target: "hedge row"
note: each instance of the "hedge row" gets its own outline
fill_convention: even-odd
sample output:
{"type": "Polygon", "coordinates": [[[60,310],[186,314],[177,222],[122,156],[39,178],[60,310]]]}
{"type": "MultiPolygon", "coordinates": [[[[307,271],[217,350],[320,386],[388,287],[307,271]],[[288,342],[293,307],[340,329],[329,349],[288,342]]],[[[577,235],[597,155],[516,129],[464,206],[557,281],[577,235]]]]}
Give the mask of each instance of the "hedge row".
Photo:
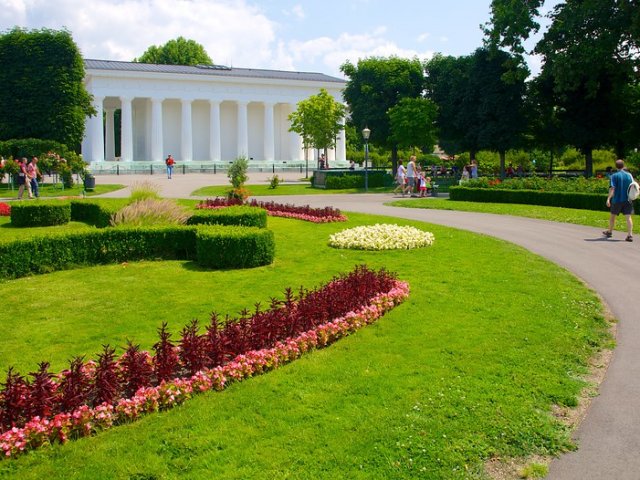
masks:
{"type": "Polygon", "coordinates": [[[110,202],[86,200],[71,200],[71,220],[82,222],[101,228],[105,228],[110,226],[111,217],[121,209],[128,204],[128,200],[115,200],[110,202]]]}
{"type": "MultiPolygon", "coordinates": [[[[326,179],[325,186],[326,189],[339,189],[364,188],[365,184],[365,179],[364,174],[360,174],[356,175],[352,174],[346,174],[341,176],[335,175],[328,175],[326,179]]],[[[393,177],[389,174],[383,171],[372,171],[367,173],[367,179],[368,187],[381,187],[393,185],[393,177]]]]}
{"type": "MultiPolygon", "coordinates": [[[[507,203],[549,206],[599,211],[607,211],[606,202],[607,195],[595,193],[561,192],[554,192],[530,190],[471,188],[460,186],[452,186],[449,190],[450,200],[494,203],[507,203]]],[[[640,203],[637,199],[634,203],[634,208],[638,212],[640,207],[640,203]]]]}
{"type": "MultiPolygon", "coordinates": [[[[19,227],[51,226],[65,224],[72,220],[86,223],[101,228],[110,227],[110,218],[127,204],[129,200],[115,200],[110,202],[90,200],[72,200],[71,202],[51,200],[26,203],[12,203],[11,221],[12,226],[19,227]]],[[[188,224],[193,225],[205,224],[234,225],[263,228],[267,227],[267,214],[264,209],[245,206],[239,206],[215,210],[200,210],[189,219],[188,224]]]]}
{"type": "Polygon", "coordinates": [[[12,203],[11,214],[11,225],[17,227],[32,227],[61,225],[69,223],[71,216],[71,208],[69,202],[52,200],[40,201],[32,203],[22,203],[16,202],[12,203]]]}
{"type": "Polygon", "coordinates": [[[194,227],[170,226],[168,227],[120,228],[64,233],[0,243],[0,278],[8,279],[72,268],[81,265],[109,264],[137,260],[176,259],[203,259],[203,266],[217,268],[246,268],[272,263],[275,251],[273,233],[266,230],[247,227],[219,228],[215,235],[219,238],[215,243],[197,240],[199,230],[214,227],[194,227]],[[225,260],[216,262],[205,249],[216,248],[215,254],[225,260]]]}
{"type": "Polygon", "coordinates": [[[272,263],[275,253],[274,233],[270,230],[251,227],[227,226],[208,226],[197,229],[196,237],[197,263],[204,267],[221,269],[232,268],[250,268],[272,263]]]}
{"type": "Polygon", "coordinates": [[[245,206],[230,206],[230,207],[211,209],[199,209],[196,213],[191,216],[187,222],[188,225],[212,224],[223,225],[236,225],[250,227],[266,228],[267,224],[267,211],[261,208],[245,206]]]}

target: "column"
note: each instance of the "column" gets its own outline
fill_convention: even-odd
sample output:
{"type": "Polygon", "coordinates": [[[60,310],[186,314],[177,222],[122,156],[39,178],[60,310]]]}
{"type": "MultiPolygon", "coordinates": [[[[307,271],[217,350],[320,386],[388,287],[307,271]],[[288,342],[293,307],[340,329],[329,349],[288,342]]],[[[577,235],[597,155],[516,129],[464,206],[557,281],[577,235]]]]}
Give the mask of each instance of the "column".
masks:
{"type": "MultiPolygon", "coordinates": [[[[289,160],[297,161],[301,159],[302,153],[302,139],[297,133],[293,132],[288,132],[289,136],[289,160]]],[[[293,112],[297,109],[295,104],[290,104],[290,111],[293,112]]],[[[287,125],[290,126],[290,124],[287,125]]]]}
{"type": "MultiPolygon", "coordinates": [[[[346,162],[346,133],[344,128],[339,132],[336,144],[336,160],[339,162],[346,162]]],[[[345,124],[345,120],[343,117],[340,122],[343,128],[345,124]]]]}
{"type": "Polygon", "coordinates": [[[192,115],[191,100],[187,99],[181,99],[182,109],[181,134],[181,161],[192,161],[192,155],[192,115]]]}
{"type": "Polygon", "coordinates": [[[209,100],[210,106],[210,133],[209,156],[210,160],[215,161],[221,161],[221,138],[220,125],[221,127],[220,118],[220,101],[216,100],[209,100]]]}
{"type": "Polygon", "coordinates": [[[162,111],[163,99],[159,98],[151,98],[151,160],[155,162],[162,161],[164,153],[163,150],[163,118],[162,111]]]}
{"type": "Polygon", "coordinates": [[[237,101],[237,135],[238,133],[237,141],[237,157],[243,156],[248,158],[248,120],[247,111],[248,102],[244,101],[237,101]]]}
{"type": "Polygon", "coordinates": [[[105,108],[106,119],[105,132],[105,140],[106,160],[111,161],[115,160],[115,129],[114,118],[115,108],[105,108]]]}
{"type": "Polygon", "coordinates": [[[91,130],[90,153],[90,161],[93,162],[104,161],[104,135],[103,112],[103,103],[104,97],[94,96],[93,105],[96,111],[96,115],[91,118],[91,130]]]}
{"type": "Polygon", "coordinates": [[[266,102],[264,104],[264,152],[263,159],[270,162],[274,161],[275,155],[274,119],[274,104],[266,102]]]}
{"type": "Polygon", "coordinates": [[[122,161],[130,162],[133,161],[133,132],[132,109],[132,99],[127,97],[120,97],[121,103],[121,157],[122,161]]]}

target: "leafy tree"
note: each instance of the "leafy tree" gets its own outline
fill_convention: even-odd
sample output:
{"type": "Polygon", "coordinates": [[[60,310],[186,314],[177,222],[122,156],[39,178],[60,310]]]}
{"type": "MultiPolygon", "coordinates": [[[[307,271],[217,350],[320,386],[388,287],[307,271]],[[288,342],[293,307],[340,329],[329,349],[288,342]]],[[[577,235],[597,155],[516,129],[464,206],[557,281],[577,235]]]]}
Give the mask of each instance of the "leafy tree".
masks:
{"type": "Polygon", "coordinates": [[[349,78],[343,96],[349,105],[352,123],[358,132],[367,126],[371,131],[370,143],[391,150],[393,170],[396,170],[398,145],[392,135],[390,121],[388,114],[389,109],[393,107],[403,98],[416,98],[422,96],[424,85],[424,75],[422,63],[417,59],[403,59],[396,57],[382,58],[378,56],[359,60],[357,66],[348,61],[341,66],[341,70],[349,78]]]}
{"type": "Polygon", "coordinates": [[[160,46],[150,46],[140,57],[133,60],[134,62],[145,63],[175,65],[183,65],[214,64],[202,45],[193,40],[187,39],[181,36],[177,38],[169,41],[165,44],[160,46]]]}
{"type": "Polygon", "coordinates": [[[0,36],[0,86],[0,140],[31,138],[55,140],[73,149],[79,145],[84,134],[86,116],[95,114],[90,97],[84,86],[84,64],[78,48],[67,30],[60,31],[45,29],[27,31],[18,27],[0,36]]]}
{"type": "Polygon", "coordinates": [[[393,107],[389,109],[388,113],[390,121],[392,139],[399,147],[404,148],[417,147],[431,152],[436,141],[435,130],[435,121],[437,113],[437,107],[431,100],[424,98],[403,98],[393,107]]]}
{"type": "Polygon", "coordinates": [[[289,130],[298,133],[302,137],[305,148],[305,156],[307,148],[312,147],[318,149],[326,150],[335,146],[337,136],[344,127],[342,123],[346,110],[345,106],[334,99],[325,89],[321,88],[319,93],[299,102],[296,111],[288,116],[291,126],[289,130]]]}

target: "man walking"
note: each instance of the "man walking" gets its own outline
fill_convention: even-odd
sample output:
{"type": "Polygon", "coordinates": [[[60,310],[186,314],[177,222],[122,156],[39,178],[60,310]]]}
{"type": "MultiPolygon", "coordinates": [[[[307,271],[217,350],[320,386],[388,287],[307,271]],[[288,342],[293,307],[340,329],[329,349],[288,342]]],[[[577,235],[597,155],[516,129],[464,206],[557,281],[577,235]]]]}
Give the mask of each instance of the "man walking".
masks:
{"type": "Polygon", "coordinates": [[[611,238],[615,225],[616,217],[621,213],[625,216],[627,225],[627,236],[625,240],[628,242],[633,242],[632,229],[633,226],[632,215],[634,211],[632,202],[628,200],[628,190],[629,186],[633,180],[631,174],[624,170],[624,160],[618,159],[615,163],[617,170],[610,178],[610,185],[609,192],[606,204],[610,209],[609,229],[604,231],[603,234],[606,238],[611,238]]]}

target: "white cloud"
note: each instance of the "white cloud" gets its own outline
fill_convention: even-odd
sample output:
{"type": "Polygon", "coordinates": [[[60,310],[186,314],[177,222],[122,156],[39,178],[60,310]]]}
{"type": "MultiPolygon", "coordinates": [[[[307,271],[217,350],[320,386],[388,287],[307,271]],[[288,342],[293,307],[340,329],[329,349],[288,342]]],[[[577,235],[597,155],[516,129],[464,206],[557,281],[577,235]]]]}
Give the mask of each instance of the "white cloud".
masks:
{"type": "Polygon", "coordinates": [[[421,34],[416,38],[417,41],[421,43],[427,40],[430,36],[430,34],[426,32],[421,34]]]}
{"type": "Polygon", "coordinates": [[[302,6],[303,5],[297,4],[289,11],[285,11],[286,16],[287,15],[291,15],[301,20],[305,18],[307,16],[306,15],[302,6]]]}
{"type": "Polygon", "coordinates": [[[244,0],[95,0],[88,2],[84,0],[0,0],[0,29],[5,30],[17,25],[32,28],[68,28],[86,58],[129,60],[141,55],[149,46],[163,44],[176,37],[183,36],[201,43],[214,61],[218,63],[232,63],[238,66],[265,67],[270,65],[272,54],[271,48],[275,40],[275,23],[268,18],[256,7],[247,5],[244,0]]]}

